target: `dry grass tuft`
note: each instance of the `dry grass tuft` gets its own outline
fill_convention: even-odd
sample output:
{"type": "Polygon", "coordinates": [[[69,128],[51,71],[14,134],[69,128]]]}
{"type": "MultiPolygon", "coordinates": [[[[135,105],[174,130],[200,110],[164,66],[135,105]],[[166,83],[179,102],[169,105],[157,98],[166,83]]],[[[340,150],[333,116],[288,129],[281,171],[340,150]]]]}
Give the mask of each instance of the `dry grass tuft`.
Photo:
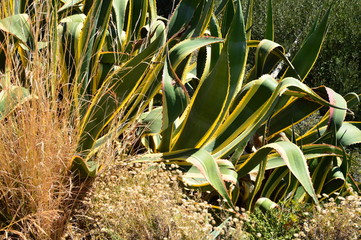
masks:
{"type": "MultiPolygon", "coordinates": [[[[35,51],[25,56],[25,61],[20,62],[19,56],[15,54],[16,45],[10,40],[11,36],[5,35],[5,46],[0,43],[1,47],[6,46],[5,52],[7,56],[6,73],[0,73],[0,90],[5,90],[10,86],[23,86],[30,90],[32,97],[17,106],[13,112],[0,121],[0,238],[41,239],[54,239],[52,236],[58,227],[53,224],[60,221],[64,216],[64,202],[70,197],[71,187],[71,177],[68,171],[71,159],[76,149],[76,129],[71,127],[71,107],[66,101],[58,102],[57,96],[51,95],[50,87],[52,79],[61,79],[60,73],[54,72],[51,59],[51,53],[44,49],[35,51]]],[[[42,34],[43,29],[37,25],[41,20],[35,19],[33,33],[36,39],[40,41],[47,41],[48,36],[42,34]]],[[[43,18],[48,10],[45,3],[39,6],[34,3],[34,8],[37,13],[35,18],[43,18]]]]}
{"type": "Polygon", "coordinates": [[[65,199],[69,196],[70,186],[70,175],[68,171],[71,158],[75,151],[75,131],[69,127],[67,119],[51,106],[50,102],[38,91],[38,99],[30,101],[18,107],[14,113],[5,120],[0,122],[0,221],[0,225],[2,232],[11,229],[19,231],[26,235],[41,237],[36,239],[49,239],[52,231],[52,223],[61,216],[62,211],[61,206],[65,199]]]}

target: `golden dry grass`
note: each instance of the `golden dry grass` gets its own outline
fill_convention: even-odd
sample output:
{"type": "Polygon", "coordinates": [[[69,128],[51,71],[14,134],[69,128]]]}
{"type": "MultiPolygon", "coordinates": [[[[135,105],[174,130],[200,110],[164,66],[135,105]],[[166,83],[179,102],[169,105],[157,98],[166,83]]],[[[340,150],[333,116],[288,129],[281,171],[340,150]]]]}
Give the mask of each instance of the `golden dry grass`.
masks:
{"type": "MultiPolygon", "coordinates": [[[[0,74],[1,89],[6,90],[10,85],[23,86],[31,90],[32,97],[23,103],[18,105],[13,112],[0,122],[0,237],[18,237],[22,239],[53,239],[58,227],[53,223],[61,223],[64,216],[64,202],[69,199],[72,186],[71,177],[69,170],[70,161],[76,150],[76,129],[72,128],[71,106],[65,101],[61,102],[57,101],[57,96],[49,94],[50,82],[54,79],[60,79],[61,76],[53,66],[51,60],[52,54],[46,50],[35,51],[21,62],[19,57],[14,54],[17,47],[11,40],[10,35],[5,35],[5,44],[0,43],[0,47],[4,50],[7,57],[6,72],[0,74]]],[[[39,25],[45,14],[48,9],[46,3],[40,4],[34,4],[34,9],[40,13],[35,15],[32,32],[38,41],[46,41],[50,36],[42,35],[43,27],[39,25]]],[[[1,10],[1,17],[5,17],[5,12],[1,10]]]]}
{"type": "Polygon", "coordinates": [[[0,123],[0,208],[1,230],[15,229],[27,232],[34,232],[45,239],[50,236],[52,225],[55,219],[61,216],[61,205],[65,198],[69,196],[70,186],[70,175],[68,171],[71,158],[75,151],[75,130],[70,127],[66,117],[58,112],[58,109],[54,109],[51,102],[39,91],[35,91],[38,98],[27,102],[18,107],[13,113],[0,123]]]}

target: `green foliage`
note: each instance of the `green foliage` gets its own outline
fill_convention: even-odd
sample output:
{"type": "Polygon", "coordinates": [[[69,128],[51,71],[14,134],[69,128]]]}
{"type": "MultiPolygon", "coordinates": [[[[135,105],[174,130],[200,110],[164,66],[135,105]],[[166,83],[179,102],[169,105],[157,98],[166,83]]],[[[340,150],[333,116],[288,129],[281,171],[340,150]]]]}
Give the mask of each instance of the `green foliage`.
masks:
{"type": "MultiPolygon", "coordinates": [[[[140,162],[163,162],[180,165],[185,174],[183,180],[186,185],[206,191],[212,189],[226,200],[228,207],[235,209],[237,205],[252,209],[260,196],[276,202],[283,200],[312,201],[318,205],[317,194],[339,191],[346,196],[349,192],[349,186],[359,192],[358,185],[349,175],[351,161],[342,147],[361,142],[361,122],[346,122],[345,118],[347,110],[359,102],[359,95],[351,94],[343,97],[328,87],[322,86],[312,89],[304,83],[316,61],[329,27],[330,8],[316,20],[291,60],[287,58],[285,48],[272,40],[277,41],[277,15],[272,13],[276,7],[268,0],[266,39],[252,41],[253,1],[249,0],[243,7],[240,1],[223,0],[219,5],[211,0],[182,0],[167,21],[156,15],[156,2],[151,0],[97,1],[52,1],[48,6],[55,11],[47,28],[50,38],[33,44],[32,25],[28,21],[9,30],[10,23],[13,18],[32,19],[33,12],[12,15],[11,6],[5,12],[11,15],[1,20],[1,36],[8,34],[12,41],[6,43],[8,47],[14,46],[15,55],[2,55],[5,74],[11,66],[11,58],[20,58],[23,69],[27,69],[26,60],[37,50],[45,48],[52,52],[50,64],[55,73],[47,86],[50,98],[68,100],[72,107],[71,124],[78,129],[77,153],[72,160],[72,170],[84,177],[95,177],[101,166],[98,162],[97,153],[107,141],[121,135],[130,124],[138,123],[143,134],[140,140],[150,153],[134,161],[140,162]],[[327,109],[322,118],[307,132],[299,135],[293,131],[293,126],[321,108],[327,109]],[[274,69],[283,60],[282,76],[276,76],[274,69]],[[254,59],[250,61],[250,48],[255,48],[254,59]],[[253,66],[250,71],[246,71],[247,62],[253,66]]],[[[31,78],[24,71],[24,82],[29,84],[31,78]]]]}
{"type": "MultiPolygon", "coordinates": [[[[361,31],[358,25],[358,19],[361,13],[361,2],[357,0],[346,1],[348,0],[335,1],[329,0],[324,1],[312,0],[301,0],[296,2],[289,0],[273,0],[275,28],[275,41],[283,45],[292,56],[301,43],[301,40],[305,38],[313,22],[320,14],[320,7],[325,7],[333,3],[333,12],[330,17],[329,21],[330,25],[328,32],[330,36],[325,39],[324,45],[318,60],[310,74],[310,77],[306,79],[306,83],[312,86],[326,85],[343,95],[358,90],[359,86],[360,73],[361,31]]],[[[266,4],[256,4],[255,8],[253,33],[256,39],[264,36],[266,20],[266,4]]],[[[354,109],[358,119],[360,118],[360,107],[356,106],[354,109]]]]}
{"type": "Polygon", "coordinates": [[[302,212],[305,211],[305,206],[295,203],[288,205],[282,204],[277,208],[270,210],[264,212],[259,209],[255,209],[255,211],[250,214],[248,220],[244,221],[244,228],[245,232],[249,233],[249,239],[273,239],[277,240],[290,239],[295,239],[298,234],[301,230],[302,223],[305,217],[302,217],[302,212]]]}

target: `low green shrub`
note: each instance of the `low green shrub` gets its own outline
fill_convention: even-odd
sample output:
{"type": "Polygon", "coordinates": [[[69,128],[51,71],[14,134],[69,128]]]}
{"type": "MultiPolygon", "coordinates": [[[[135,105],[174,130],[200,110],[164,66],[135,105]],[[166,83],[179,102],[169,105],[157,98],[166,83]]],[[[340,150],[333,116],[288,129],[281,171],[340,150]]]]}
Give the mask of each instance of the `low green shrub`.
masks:
{"type": "MultiPolygon", "coordinates": [[[[277,239],[282,240],[286,239],[327,240],[331,239],[338,240],[353,240],[360,239],[361,235],[361,197],[356,195],[351,195],[345,198],[339,196],[336,193],[337,198],[328,198],[319,206],[314,206],[296,203],[297,202],[283,204],[281,202],[278,207],[266,212],[257,209],[253,212],[249,214],[248,220],[244,221],[243,227],[250,239],[277,239]]],[[[328,197],[324,194],[323,198],[328,197]]]]}
{"type": "Polygon", "coordinates": [[[283,204],[279,204],[279,207],[272,209],[268,211],[264,212],[257,208],[256,210],[249,215],[249,219],[245,222],[244,226],[244,230],[249,234],[249,239],[272,239],[276,240],[293,239],[298,236],[302,225],[302,221],[304,217],[303,212],[306,207],[305,205],[301,205],[294,202],[293,203],[283,204]]]}

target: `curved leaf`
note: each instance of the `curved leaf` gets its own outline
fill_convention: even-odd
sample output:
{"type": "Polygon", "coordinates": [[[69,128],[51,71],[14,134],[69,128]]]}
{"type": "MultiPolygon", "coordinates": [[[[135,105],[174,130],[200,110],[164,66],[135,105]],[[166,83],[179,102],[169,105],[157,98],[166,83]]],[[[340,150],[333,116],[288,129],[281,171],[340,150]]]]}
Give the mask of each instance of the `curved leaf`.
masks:
{"type": "Polygon", "coordinates": [[[266,158],[270,151],[274,150],[278,152],[284,161],[288,168],[301,184],[309,195],[311,196],[315,203],[318,203],[317,197],[313,188],[309,171],[308,170],[307,162],[302,152],[298,147],[298,146],[290,142],[277,142],[266,145],[261,148],[242,164],[239,166],[238,171],[239,177],[245,176],[247,174],[262,161],[266,158]]]}
{"type": "Polygon", "coordinates": [[[219,43],[223,42],[223,38],[205,37],[200,37],[196,38],[193,38],[182,41],[173,47],[169,52],[169,57],[173,68],[177,68],[180,63],[185,59],[185,57],[192,53],[196,50],[202,47],[206,46],[210,44],[219,43]]]}
{"type": "Polygon", "coordinates": [[[10,86],[10,87],[6,89],[2,89],[0,92],[0,121],[4,119],[9,114],[20,105],[29,100],[35,98],[34,96],[31,96],[29,90],[25,88],[18,86],[10,86]]]}
{"type": "Polygon", "coordinates": [[[30,27],[30,17],[26,14],[15,14],[15,15],[7,17],[7,18],[0,19],[0,30],[10,34],[17,38],[18,39],[24,44],[32,50],[35,46],[33,36],[30,27]]]}

